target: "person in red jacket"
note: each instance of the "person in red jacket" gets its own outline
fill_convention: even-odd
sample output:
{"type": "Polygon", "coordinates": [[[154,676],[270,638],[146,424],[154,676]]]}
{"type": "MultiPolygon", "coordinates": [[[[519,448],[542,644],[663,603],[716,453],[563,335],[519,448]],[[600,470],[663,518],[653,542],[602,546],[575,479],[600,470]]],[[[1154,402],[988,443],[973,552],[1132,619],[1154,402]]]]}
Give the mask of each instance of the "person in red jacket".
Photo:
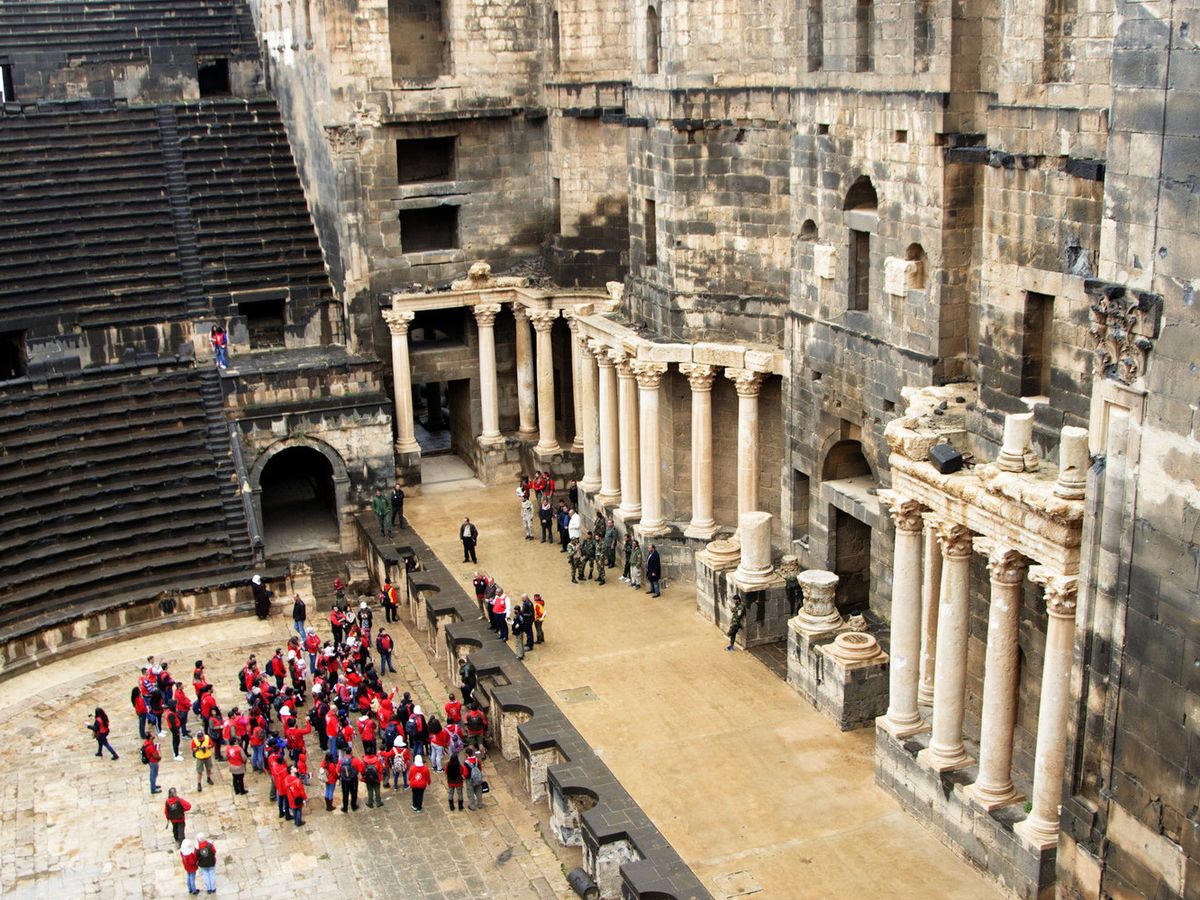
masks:
{"type": "Polygon", "coordinates": [[[275,790],[278,807],[279,817],[291,820],[292,816],[288,798],[286,782],[290,773],[283,762],[281,753],[273,753],[268,762],[268,768],[275,790]]]}
{"type": "Polygon", "coordinates": [[[325,718],[325,731],[327,738],[327,752],[332,755],[334,763],[338,763],[339,751],[337,745],[337,739],[340,727],[336,707],[331,705],[328,713],[325,718]]]}
{"type": "Polygon", "coordinates": [[[150,790],[152,795],[162,791],[157,785],[157,778],[161,755],[153,731],[145,737],[142,749],[142,755],[148,767],[150,790]]]}
{"type": "Polygon", "coordinates": [[[182,683],[176,683],[173,700],[175,711],[179,719],[183,736],[190,737],[191,735],[187,726],[187,722],[191,707],[191,702],[188,698],[187,694],[182,683]]]}
{"type": "Polygon", "coordinates": [[[488,725],[486,716],[482,709],[476,703],[472,703],[466,715],[465,721],[468,740],[468,744],[478,749],[483,746],[488,725]]]}
{"type": "Polygon", "coordinates": [[[358,730],[362,743],[364,756],[374,755],[377,749],[376,744],[377,728],[377,724],[375,720],[368,716],[364,716],[359,719],[358,730]]]}
{"type": "Polygon", "coordinates": [[[135,686],[131,691],[131,702],[138,720],[139,737],[144,740],[146,739],[146,722],[148,709],[143,695],[139,687],[135,686]]]}
{"type": "Polygon", "coordinates": [[[413,765],[409,771],[408,776],[409,785],[412,793],[412,810],[420,812],[423,808],[423,797],[425,789],[429,786],[431,779],[430,770],[425,766],[422,755],[415,755],[413,765]]]}
{"type": "Polygon", "coordinates": [[[247,794],[244,784],[246,757],[241,745],[233,742],[228,748],[226,758],[232,778],[233,790],[236,795],[247,794]]]}
{"type": "Polygon", "coordinates": [[[200,890],[196,889],[196,875],[198,868],[196,849],[194,844],[189,838],[181,843],[179,850],[181,860],[186,876],[187,889],[189,894],[198,894],[200,890]]]}
{"type": "Polygon", "coordinates": [[[94,711],[93,722],[87,727],[93,732],[93,736],[97,743],[96,757],[101,757],[105,748],[109,751],[112,760],[118,760],[119,756],[109,743],[108,736],[110,732],[109,717],[102,708],[96,707],[94,711]]]}
{"type": "Polygon", "coordinates": [[[338,781],[338,766],[332,753],[327,753],[321,763],[321,769],[324,786],[324,798],[327,812],[332,812],[334,808],[333,803],[334,792],[338,781]]]}
{"type": "Polygon", "coordinates": [[[450,693],[448,701],[444,707],[446,718],[448,724],[455,724],[461,722],[462,712],[462,702],[456,699],[456,694],[450,693]]]}
{"type": "Polygon", "coordinates": [[[182,844],[185,834],[185,826],[186,812],[191,809],[191,803],[178,796],[176,788],[170,788],[164,806],[164,814],[172,830],[174,838],[178,847],[182,844]]]}
{"type": "Polygon", "coordinates": [[[294,762],[303,751],[305,745],[304,736],[310,733],[312,729],[311,724],[306,722],[303,728],[297,727],[295,719],[292,719],[285,731],[285,734],[288,750],[294,762]]]}
{"type": "Polygon", "coordinates": [[[291,814],[291,818],[297,828],[303,825],[303,808],[307,799],[307,795],[304,784],[296,767],[292,767],[285,782],[286,795],[291,814]]]}
{"type": "Polygon", "coordinates": [[[362,779],[367,789],[367,799],[366,804],[368,808],[382,807],[383,803],[380,787],[384,777],[384,768],[381,760],[372,748],[370,753],[365,753],[362,759],[362,779]]]}

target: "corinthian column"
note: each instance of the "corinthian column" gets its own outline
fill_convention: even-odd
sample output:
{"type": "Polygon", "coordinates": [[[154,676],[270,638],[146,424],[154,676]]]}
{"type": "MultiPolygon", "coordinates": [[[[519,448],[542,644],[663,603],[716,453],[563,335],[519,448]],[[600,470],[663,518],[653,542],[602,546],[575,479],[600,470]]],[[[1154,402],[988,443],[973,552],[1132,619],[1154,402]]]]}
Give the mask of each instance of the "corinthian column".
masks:
{"type": "Polygon", "coordinates": [[[933,711],[931,745],[918,754],[918,760],[928,767],[939,772],[965,767],[972,761],[965,751],[962,728],[964,711],[969,615],[969,572],[972,549],[971,533],[963,526],[941,521],[938,531],[943,556],[933,711]]]}
{"type": "Polygon", "coordinates": [[[737,492],[739,520],[741,514],[759,509],[759,478],[760,464],[758,400],[762,383],[767,374],[746,369],[726,368],[725,376],[734,382],[738,397],[738,415],[737,492]]]}
{"type": "Polygon", "coordinates": [[[554,378],[551,329],[559,313],[555,310],[537,310],[528,313],[537,336],[537,395],[539,438],[536,448],[541,453],[556,453],[560,451],[556,436],[556,428],[554,402],[554,378]]]}
{"type": "Polygon", "coordinates": [[[1027,564],[1022,555],[1002,545],[980,540],[977,548],[989,552],[988,561],[991,589],[984,675],[979,754],[979,773],[976,782],[966,788],[968,796],[989,810],[1016,802],[1021,799],[1014,787],[1011,777],[1014,729],[1016,724],[1018,680],[1018,637],[1022,590],[1027,564]]]}
{"type": "Polygon", "coordinates": [[[383,316],[388,326],[391,336],[395,416],[397,437],[395,449],[398,454],[419,452],[420,448],[415,439],[411,379],[408,342],[408,332],[415,315],[412,311],[384,310],[383,316]]]}
{"type": "Polygon", "coordinates": [[[618,433],[619,429],[618,390],[614,361],[604,346],[596,342],[591,342],[590,347],[595,356],[598,368],[600,413],[599,417],[601,457],[601,491],[597,498],[605,505],[613,505],[621,500],[619,481],[620,462],[618,433]]]}
{"type": "Polygon", "coordinates": [[[660,363],[641,363],[633,366],[639,391],[640,431],[640,485],[642,500],[642,512],[640,527],[643,534],[663,530],[659,408],[661,380],[667,369],[667,365],[660,363]]]}
{"type": "Polygon", "coordinates": [[[641,514],[640,479],[639,422],[637,402],[637,387],[631,361],[619,351],[610,351],[615,363],[619,385],[618,398],[619,414],[620,478],[621,501],[619,509],[625,519],[638,518],[641,514]]]}
{"type": "Polygon", "coordinates": [[[582,453],[585,445],[583,414],[582,379],[582,359],[579,345],[580,327],[577,315],[574,310],[563,310],[563,316],[567,323],[571,336],[572,388],[574,431],[574,436],[571,447],[571,452],[582,453]]]}
{"type": "Polygon", "coordinates": [[[1071,700],[1069,689],[1077,588],[1077,577],[1055,574],[1041,565],[1029,569],[1030,579],[1043,585],[1048,616],[1045,653],[1040,697],[1032,795],[1032,808],[1027,818],[1014,826],[1014,830],[1023,841],[1040,849],[1052,848],[1057,842],[1060,822],[1059,811],[1065,762],[1067,724],[1071,700]]]}
{"type": "Polygon", "coordinates": [[[688,537],[709,539],[716,533],[717,527],[713,514],[712,473],[712,392],[716,370],[713,365],[693,364],[680,365],[680,370],[688,379],[691,390],[691,474],[692,516],[691,521],[684,534],[688,537]]]}
{"type": "Polygon", "coordinates": [[[598,408],[596,359],[587,340],[580,337],[577,349],[580,360],[580,385],[582,421],[584,468],[584,476],[578,487],[585,491],[594,492],[601,488],[600,435],[600,417],[598,408]]]}
{"type": "Polygon", "coordinates": [[[918,694],[919,703],[931,705],[933,701],[936,654],[936,637],[938,625],[938,607],[940,596],[942,561],[940,545],[937,535],[937,517],[928,513],[924,515],[921,638],[920,683],[918,694]]]}
{"type": "Polygon", "coordinates": [[[891,654],[889,670],[889,704],[886,714],[880,722],[881,726],[896,737],[906,737],[922,730],[924,726],[918,707],[919,659],[921,632],[921,595],[922,509],[920,505],[891,491],[881,491],[880,495],[889,508],[895,523],[894,570],[891,623],[891,654]]]}
{"type": "Polygon", "coordinates": [[[519,420],[518,436],[525,440],[531,440],[537,436],[537,430],[535,422],[535,388],[533,355],[529,319],[525,309],[515,302],[513,308],[516,330],[516,359],[519,420]]]}
{"type": "Polygon", "coordinates": [[[501,438],[499,428],[497,382],[494,329],[494,322],[501,309],[500,304],[479,304],[474,307],[473,311],[478,327],[480,374],[480,385],[482,416],[482,430],[481,441],[493,442],[501,438]]]}

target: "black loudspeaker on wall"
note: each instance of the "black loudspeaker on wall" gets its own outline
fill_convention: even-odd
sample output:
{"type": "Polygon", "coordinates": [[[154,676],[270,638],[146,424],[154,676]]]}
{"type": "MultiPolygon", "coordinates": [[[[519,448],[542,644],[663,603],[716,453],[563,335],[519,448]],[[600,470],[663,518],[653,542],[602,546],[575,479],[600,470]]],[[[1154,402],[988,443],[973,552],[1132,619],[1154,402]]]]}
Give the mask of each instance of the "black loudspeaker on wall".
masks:
{"type": "Polygon", "coordinates": [[[930,448],[929,455],[931,461],[941,474],[949,474],[959,471],[963,464],[963,457],[961,453],[949,444],[939,444],[930,448]]]}

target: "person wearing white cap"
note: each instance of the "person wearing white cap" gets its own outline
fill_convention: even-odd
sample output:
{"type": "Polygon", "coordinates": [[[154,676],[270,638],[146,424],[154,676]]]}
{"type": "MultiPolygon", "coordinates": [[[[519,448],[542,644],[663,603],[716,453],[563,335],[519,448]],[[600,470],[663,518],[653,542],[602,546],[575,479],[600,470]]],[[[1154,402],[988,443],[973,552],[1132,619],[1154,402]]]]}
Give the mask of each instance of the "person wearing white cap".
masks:
{"type": "Polygon", "coordinates": [[[431,780],[430,770],[425,766],[422,755],[415,755],[411,769],[408,773],[408,781],[412,796],[412,810],[419,812],[423,810],[423,795],[431,780]]]}
{"type": "Polygon", "coordinates": [[[188,893],[193,895],[200,893],[196,887],[197,857],[195,843],[190,839],[185,839],[180,846],[179,851],[186,878],[188,893]]]}
{"type": "Polygon", "coordinates": [[[370,638],[370,634],[373,622],[373,614],[365,599],[360,601],[359,608],[356,616],[359,627],[365,634],[369,646],[370,638]]]}
{"type": "Polygon", "coordinates": [[[272,593],[263,583],[261,575],[254,575],[251,580],[256,615],[259,619],[264,620],[268,618],[270,610],[270,600],[272,593]]]}

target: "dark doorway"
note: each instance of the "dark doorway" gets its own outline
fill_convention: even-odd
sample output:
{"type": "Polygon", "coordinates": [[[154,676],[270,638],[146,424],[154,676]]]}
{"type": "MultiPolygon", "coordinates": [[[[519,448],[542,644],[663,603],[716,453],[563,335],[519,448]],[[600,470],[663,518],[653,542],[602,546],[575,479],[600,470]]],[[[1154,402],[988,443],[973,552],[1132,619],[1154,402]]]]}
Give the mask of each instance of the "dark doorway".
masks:
{"type": "Polygon", "coordinates": [[[204,61],[198,64],[198,73],[199,91],[201,98],[229,96],[231,92],[229,66],[228,59],[221,58],[204,61]]]}
{"type": "Polygon", "coordinates": [[[432,181],[445,181],[453,179],[456,140],[455,136],[397,140],[397,173],[398,183],[404,184],[432,181]]]}
{"type": "Polygon", "coordinates": [[[336,498],[334,491],[332,466],[324,455],[310,447],[292,447],[282,451],[268,461],[260,477],[264,538],[267,556],[276,556],[301,550],[329,549],[338,550],[340,545],[336,498]]]}
{"type": "Polygon", "coordinates": [[[25,347],[25,331],[11,331],[9,332],[0,332],[0,381],[22,377],[26,374],[27,358],[25,347]]]}
{"type": "Polygon", "coordinates": [[[837,604],[843,615],[864,612],[869,608],[870,590],[870,553],[871,529],[867,524],[840,510],[833,508],[835,571],[840,580],[837,589],[837,604]]]}
{"type": "Polygon", "coordinates": [[[432,208],[405,210],[399,212],[402,253],[414,253],[458,248],[458,208],[454,206],[440,206],[432,208]]]}
{"type": "Polygon", "coordinates": [[[251,302],[238,302],[238,313],[245,315],[251,350],[285,347],[284,331],[285,325],[285,302],[283,298],[258,300],[251,302]]]}

